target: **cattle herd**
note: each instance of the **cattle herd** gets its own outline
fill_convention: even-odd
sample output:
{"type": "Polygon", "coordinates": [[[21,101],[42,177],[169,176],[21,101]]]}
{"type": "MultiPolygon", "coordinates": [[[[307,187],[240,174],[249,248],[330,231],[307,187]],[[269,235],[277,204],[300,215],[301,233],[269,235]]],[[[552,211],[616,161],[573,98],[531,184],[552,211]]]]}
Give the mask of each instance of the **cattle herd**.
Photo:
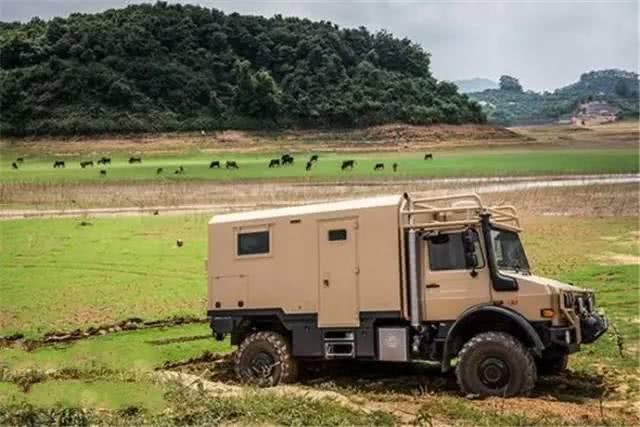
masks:
{"type": "MultiPolygon", "coordinates": [[[[295,157],[289,154],[284,154],[280,157],[271,159],[268,164],[268,168],[278,168],[294,165],[295,157]]],[[[343,160],[340,167],[341,171],[352,170],[357,164],[357,160],[343,160]]],[[[306,161],[305,170],[309,172],[319,160],[319,156],[314,154],[306,161]]],[[[236,170],[240,168],[238,162],[234,160],[226,160],[224,164],[225,169],[236,170]]],[[[102,157],[95,162],[95,164],[103,166],[111,165],[111,158],[107,157],[102,157]]],[[[220,169],[224,163],[218,160],[210,161],[209,169],[220,169]]],[[[20,157],[11,163],[12,169],[19,169],[19,165],[24,163],[24,158],[20,157]]],[[[66,168],[65,161],[60,160],[56,160],[53,163],[53,169],[66,168]]],[[[93,159],[79,162],[81,168],[94,167],[93,159]]],[[[385,171],[385,163],[378,162],[374,164],[373,171],[385,171]]],[[[142,157],[129,157],[128,164],[142,163],[142,157]]],[[[180,165],[174,172],[175,175],[183,175],[186,169],[180,165]]],[[[433,156],[430,152],[424,155],[424,160],[433,160],[433,156]]],[[[160,167],[155,170],[157,175],[163,174],[164,169],[160,167]]],[[[100,176],[107,176],[107,169],[100,169],[100,176]]],[[[397,172],[398,168],[398,163],[393,163],[392,168],[393,172],[397,172]]]]}

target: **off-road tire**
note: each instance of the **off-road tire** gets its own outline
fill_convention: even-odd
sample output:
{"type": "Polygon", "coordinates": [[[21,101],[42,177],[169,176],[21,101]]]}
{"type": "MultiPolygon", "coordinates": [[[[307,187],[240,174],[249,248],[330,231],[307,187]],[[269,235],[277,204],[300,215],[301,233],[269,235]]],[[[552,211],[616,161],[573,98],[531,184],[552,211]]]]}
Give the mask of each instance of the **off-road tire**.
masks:
{"type": "Polygon", "coordinates": [[[523,396],[529,394],[533,388],[537,379],[537,372],[534,359],[529,350],[518,340],[510,334],[501,332],[485,332],[477,335],[464,344],[458,355],[459,359],[456,369],[457,382],[463,393],[484,396],[498,396],[509,397],[519,395],[523,396]]]}
{"type": "Polygon", "coordinates": [[[274,386],[281,383],[291,383],[295,381],[298,373],[296,361],[292,356],[290,344],[286,338],[276,332],[268,331],[259,331],[248,335],[239,346],[234,357],[234,370],[240,381],[264,387],[274,386]],[[267,371],[254,367],[258,358],[262,361],[267,360],[272,367],[267,371]]]}
{"type": "Polygon", "coordinates": [[[558,354],[550,355],[536,360],[537,371],[540,376],[546,376],[559,375],[566,370],[568,364],[568,360],[569,356],[568,353],[560,353],[558,354]]]}

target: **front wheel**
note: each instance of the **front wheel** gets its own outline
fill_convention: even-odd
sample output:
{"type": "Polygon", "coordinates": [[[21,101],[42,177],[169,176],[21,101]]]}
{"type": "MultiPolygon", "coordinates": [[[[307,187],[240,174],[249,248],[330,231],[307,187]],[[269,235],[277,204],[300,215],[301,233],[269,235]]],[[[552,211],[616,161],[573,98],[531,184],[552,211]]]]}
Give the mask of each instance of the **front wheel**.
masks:
{"type": "Polygon", "coordinates": [[[271,331],[261,331],[250,334],[243,340],[235,354],[234,363],[235,371],[241,381],[263,387],[275,386],[280,383],[289,383],[294,382],[297,376],[297,368],[296,361],[292,356],[289,343],[282,335],[271,331]]]}
{"type": "Polygon", "coordinates": [[[475,394],[482,396],[498,396],[509,397],[519,395],[528,395],[534,386],[537,378],[536,366],[532,356],[527,348],[518,340],[510,334],[499,332],[487,332],[476,335],[464,345],[459,353],[459,359],[456,369],[457,382],[464,393],[475,394]]]}

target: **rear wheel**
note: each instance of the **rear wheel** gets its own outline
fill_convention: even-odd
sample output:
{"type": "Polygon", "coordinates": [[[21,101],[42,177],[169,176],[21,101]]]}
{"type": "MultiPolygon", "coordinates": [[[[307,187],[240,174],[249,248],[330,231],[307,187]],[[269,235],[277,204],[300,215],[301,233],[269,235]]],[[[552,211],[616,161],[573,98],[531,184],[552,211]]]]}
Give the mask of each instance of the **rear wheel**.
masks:
{"type": "Polygon", "coordinates": [[[519,395],[526,395],[533,389],[537,377],[536,366],[533,358],[528,349],[519,341],[510,334],[499,332],[486,332],[475,336],[465,344],[459,354],[459,360],[456,370],[457,381],[463,393],[477,394],[483,396],[502,396],[507,397],[519,395]]]}
{"type": "Polygon", "coordinates": [[[545,355],[540,359],[536,360],[537,370],[540,375],[558,375],[565,371],[568,365],[568,361],[569,355],[565,352],[561,353],[556,353],[545,355]]]}
{"type": "Polygon", "coordinates": [[[280,383],[289,383],[294,382],[297,376],[297,368],[296,361],[292,356],[289,343],[282,335],[271,331],[260,331],[248,335],[242,342],[236,352],[234,361],[235,371],[241,381],[264,387],[274,386],[280,383]]]}

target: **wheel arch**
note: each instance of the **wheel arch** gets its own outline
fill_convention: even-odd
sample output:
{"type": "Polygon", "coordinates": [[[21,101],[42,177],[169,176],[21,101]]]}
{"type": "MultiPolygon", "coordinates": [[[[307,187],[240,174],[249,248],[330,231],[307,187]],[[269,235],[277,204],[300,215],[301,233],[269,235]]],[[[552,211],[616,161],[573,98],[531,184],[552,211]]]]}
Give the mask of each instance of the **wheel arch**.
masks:
{"type": "Polygon", "coordinates": [[[261,331],[270,331],[278,333],[289,340],[291,335],[290,331],[286,326],[286,322],[284,322],[280,316],[274,315],[265,315],[243,316],[231,333],[231,344],[238,345],[243,341],[246,336],[254,332],[261,331]]]}
{"type": "Polygon", "coordinates": [[[492,305],[483,305],[473,307],[464,312],[453,324],[449,330],[443,346],[442,361],[442,369],[444,373],[449,370],[452,357],[458,352],[466,341],[478,333],[493,331],[500,331],[510,333],[534,351],[535,355],[539,357],[544,349],[544,344],[532,325],[520,314],[512,310],[503,307],[492,305]]]}

